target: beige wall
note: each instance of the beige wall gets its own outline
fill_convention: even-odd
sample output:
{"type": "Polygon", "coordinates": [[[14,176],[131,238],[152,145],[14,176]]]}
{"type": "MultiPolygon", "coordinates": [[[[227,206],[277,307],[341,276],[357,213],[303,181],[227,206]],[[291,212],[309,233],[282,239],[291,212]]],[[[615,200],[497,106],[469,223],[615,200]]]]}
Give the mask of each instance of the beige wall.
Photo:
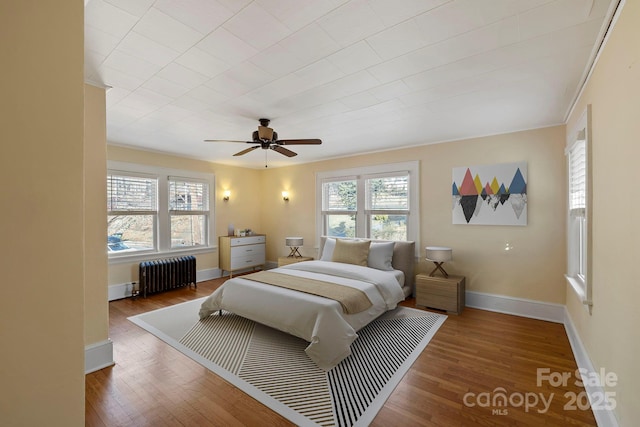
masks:
{"type": "Polygon", "coordinates": [[[105,180],[106,172],[106,118],[105,89],[85,84],[85,129],[84,159],[85,167],[84,172],[85,186],[84,190],[85,202],[85,286],[84,304],[85,314],[85,345],[99,343],[109,339],[109,319],[107,297],[107,282],[108,268],[105,244],[107,217],[105,208],[106,192],[105,180]]]}
{"type": "Polygon", "coordinates": [[[573,129],[588,104],[592,104],[592,164],[593,180],[592,199],[593,205],[592,226],[593,262],[592,266],[593,308],[591,315],[585,310],[571,288],[566,286],[568,310],[595,368],[617,373],[620,380],[617,385],[608,389],[615,394],[620,425],[627,426],[636,425],[640,418],[639,393],[640,369],[635,357],[640,353],[639,313],[640,288],[637,267],[640,260],[640,227],[637,216],[640,211],[640,200],[635,191],[640,177],[638,162],[640,158],[640,49],[637,42],[640,38],[640,1],[627,1],[590,79],[569,121],[567,130],[573,129]]]}
{"type": "Polygon", "coordinates": [[[0,174],[3,184],[0,214],[0,234],[3,242],[0,259],[1,282],[0,293],[0,424],[10,426],[84,426],[84,331],[83,138],[83,1],[47,2],[28,0],[8,0],[0,2],[0,50],[2,54],[2,77],[0,81],[0,137],[1,141],[0,174]]]}
{"type": "MultiPolygon", "coordinates": [[[[315,176],[317,172],[415,160],[420,160],[421,223],[419,272],[430,271],[432,265],[423,260],[425,245],[446,245],[454,248],[454,261],[448,264],[448,272],[466,275],[468,290],[563,304],[565,300],[564,272],[565,268],[565,192],[564,125],[549,128],[385,152],[289,167],[263,170],[238,168],[112,146],[108,147],[108,159],[214,173],[216,178],[216,235],[226,234],[228,224],[267,234],[267,261],[276,262],[278,257],[289,254],[283,239],[292,235],[305,237],[305,244],[301,251],[304,255],[317,257],[315,237],[315,176]],[[465,226],[451,224],[451,173],[452,167],[526,161],[528,168],[528,225],[524,227],[500,226],[465,226]],[[228,189],[232,193],[230,202],[221,202],[222,192],[228,189]],[[281,191],[289,191],[291,201],[283,202],[281,191]],[[515,248],[508,252],[504,250],[506,242],[515,248]]],[[[109,268],[109,284],[119,284],[137,280],[137,263],[112,264],[109,268]]],[[[198,269],[217,267],[218,261],[217,252],[198,258],[198,269]]]]}
{"type": "MultiPolygon", "coordinates": [[[[217,246],[217,236],[227,235],[228,225],[233,224],[235,228],[250,228],[256,232],[262,232],[263,226],[263,218],[258,189],[261,177],[261,170],[234,167],[192,159],[109,145],[107,151],[108,160],[134,163],[152,166],[214,174],[215,178],[215,237],[217,246]],[[226,189],[232,193],[230,199],[227,203],[222,200],[222,195],[226,189]]],[[[116,263],[112,262],[109,266],[108,285],[116,285],[138,280],[138,262],[130,263],[116,263]]],[[[218,267],[218,254],[216,250],[205,254],[197,254],[197,265],[198,271],[218,267]]]]}
{"type": "Polygon", "coordinates": [[[315,176],[316,172],[415,160],[420,160],[421,226],[421,258],[418,271],[430,271],[432,264],[423,260],[425,245],[445,245],[453,248],[454,261],[447,264],[449,272],[466,275],[468,290],[563,304],[565,300],[564,274],[565,266],[565,194],[564,125],[549,128],[385,152],[263,171],[261,192],[263,201],[262,210],[269,213],[264,219],[265,230],[268,236],[267,259],[272,260],[289,253],[283,242],[286,236],[299,235],[305,238],[303,255],[316,256],[315,225],[315,176]],[[451,200],[452,167],[526,161],[528,168],[528,223],[527,227],[452,225],[451,200]],[[283,190],[290,191],[290,202],[284,203],[280,195],[283,190]],[[515,249],[508,252],[504,250],[506,242],[515,249]]]}

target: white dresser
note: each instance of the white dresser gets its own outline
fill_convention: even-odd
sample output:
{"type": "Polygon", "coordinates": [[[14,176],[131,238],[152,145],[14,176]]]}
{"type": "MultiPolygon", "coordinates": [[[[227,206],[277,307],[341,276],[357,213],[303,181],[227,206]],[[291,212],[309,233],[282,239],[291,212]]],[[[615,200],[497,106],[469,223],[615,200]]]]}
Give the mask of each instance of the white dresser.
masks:
{"type": "Polygon", "coordinates": [[[258,267],[264,267],[265,263],[266,243],[266,235],[253,235],[244,237],[224,236],[219,236],[219,266],[224,276],[224,271],[229,271],[231,278],[234,271],[258,267]]]}

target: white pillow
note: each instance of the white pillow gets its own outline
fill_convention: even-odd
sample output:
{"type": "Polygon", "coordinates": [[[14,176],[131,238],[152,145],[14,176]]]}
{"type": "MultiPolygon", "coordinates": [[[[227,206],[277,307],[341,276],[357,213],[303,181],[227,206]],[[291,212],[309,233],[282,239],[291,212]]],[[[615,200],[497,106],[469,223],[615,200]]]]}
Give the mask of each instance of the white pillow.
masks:
{"type": "Polygon", "coordinates": [[[368,262],[368,266],[376,269],[388,271],[393,270],[392,264],[393,252],[395,244],[394,242],[372,242],[369,249],[368,262]]]}
{"type": "Polygon", "coordinates": [[[332,261],[334,251],[336,243],[336,239],[332,238],[326,238],[325,241],[322,254],[320,260],[325,261],[332,261]]]}

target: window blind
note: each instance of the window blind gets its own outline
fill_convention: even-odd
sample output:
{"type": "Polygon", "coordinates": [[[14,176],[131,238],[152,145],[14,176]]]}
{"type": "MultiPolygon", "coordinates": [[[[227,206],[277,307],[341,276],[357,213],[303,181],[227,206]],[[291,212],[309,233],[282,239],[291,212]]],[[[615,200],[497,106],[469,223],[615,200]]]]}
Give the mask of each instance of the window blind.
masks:
{"type": "Polygon", "coordinates": [[[138,211],[141,212],[157,212],[157,178],[133,176],[111,174],[107,176],[107,210],[111,212],[117,211],[130,212],[138,211]]]}
{"type": "Polygon", "coordinates": [[[371,211],[388,210],[392,210],[396,211],[409,209],[409,176],[408,175],[370,178],[366,180],[366,192],[367,210],[371,211]]]}
{"type": "Polygon", "coordinates": [[[574,144],[569,153],[569,208],[572,213],[584,213],[586,206],[586,145],[584,140],[579,140],[574,144]]]}
{"type": "Polygon", "coordinates": [[[185,180],[169,177],[169,211],[178,211],[205,212],[209,211],[209,190],[207,182],[185,180]]]}
{"type": "Polygon", "coordinates": [[[355,211],[357,208],[357,184],[355,180],[343,180],[339,181],[324,182],[323,197],[323,211],[355,211]]]}

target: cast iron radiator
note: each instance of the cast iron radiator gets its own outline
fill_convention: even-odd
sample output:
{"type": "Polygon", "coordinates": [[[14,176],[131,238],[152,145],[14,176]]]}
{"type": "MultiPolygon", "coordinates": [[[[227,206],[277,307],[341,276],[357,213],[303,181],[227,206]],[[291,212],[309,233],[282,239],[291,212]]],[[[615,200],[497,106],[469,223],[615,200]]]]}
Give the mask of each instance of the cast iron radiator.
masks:
{"type": "Polygon", "coordinates": [[[196,279],[196,260],[195,256],[180,257],[141,262],[139,265],[139,292],[145,297],[149,294],[157,293],[181,287],[193,285],[197,288],[196,279]]]}

